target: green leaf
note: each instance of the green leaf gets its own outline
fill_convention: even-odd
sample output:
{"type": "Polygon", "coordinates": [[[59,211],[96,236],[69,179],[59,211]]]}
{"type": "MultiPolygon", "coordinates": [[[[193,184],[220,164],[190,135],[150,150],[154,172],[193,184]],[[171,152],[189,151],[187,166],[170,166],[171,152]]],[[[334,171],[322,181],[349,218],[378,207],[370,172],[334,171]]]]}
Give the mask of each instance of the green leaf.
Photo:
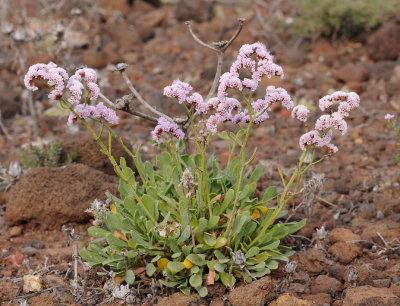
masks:
{"type": "Polygon", "coordinates": [[[271,201],[276,195],[276,186],[270,186],[265,192],[263,197],[262,202],[267,202],[267,203],[271,201]]]}
{"type": "Polygon", "coordinates": [[[145,193],[142,197],[142,201],[144,205],[151,215],[155,218],[156,218],[155,209],[155,200],[150,196],[146,194],[145,193]]]}
{"type": "Polygon", "coordinates": [[[205,232],[204,234],[204,238],[205,242],[208,246],[213,247],[215,246],[217,241],[215,237],[214,236],[210,234],[205,232]]]}
{"type": "Polygon", "coordinates": [[[226,286],[232,286],[236,283],[236,279],[232,274],[231,277],[231,283],[229,283],[229,274],[225,272],[221,272],[223,273],[218,273],[221,279],[221,282],[226,286]]]}
{"type": "Polygon", "coordinates": [[[151,263],[150,263],[146,265],[146,274],[150,277],[155,273],[156,269],[156,267],[151,263]]]}
{"type": "Polygon", "coordinates": [[[186,295],[190,295],[190,290],[186,285],[180,284],[182,285],[178,286],[178,289],[183,293],[186,295]]]}
{"type": "Polygon", "coordinates": [[[88,232],[91,236],[96,237],[101,237],[99,238],[106,237],[106,235],[110,233],[110,232],[102,228],[96,226],[92,226],[88,228],[88,232]]]}
{"type": "Polygon", "coordinates": [[[127,247],[128,245],[128,243],[122,240],[115,237],[114,236],[113,234],[109,233],[106,237],[107,242],[111,245],[110,246],[127,247]]]}
{"type": "Polygon", "coordinates": [[[200,274],[195,274],[191,276],[189,280],[190,285],[195,288],[201,286],[203,281],[202,279],[202,275],[200,274]]]}
{"type": "Polygon", "coordinates": [[[261,247],[260,250],[273,250],[277,249],[280,243],[280,240],[277,240],[273,241],[274,242],[268,244],[268,245],[261,247]]]}
{"type": "Polygon", "coordinates": [[[176,239],[173,237],[168,237],[167,243],[168,245],[174,253],[176,253],[180,252],[180,249],[176,239]]]}
{"type": "Polygon", "coordinates": [[[285,223],[285,227],[287,227],[289,231],[289,234],[292,234],[300,230],[306,223],[306,219],[304,219],[298,222],[295,222],[285,223]]]}
{"type": "Polygon", "coordinates": [[[208,295],[208,291],[206,287],[200,286],[202,287],[197,287],[195,288],[198,293],[201,296],[199,297],[204,297],[208,295]]]}
{"type": "Polygon", "coordinates": [[[274,270],[278,268],[279,264],[276,260],[268,260],[266,263],[267,267],[272,270],[274,270]]]}
{"type": "Polygon", "coordinates": [[[177,286],[179,284],[181,283],[176,281],[174,282],[169,282],[162,280],[158,280],[160,283],[167,287],[171,288],[177,286]]]}
{"type": "Polygon", "coordinates": [[[184,242],[190,237],[191,233],[190,234],[190,229],[189,225],[185,227],[177,241],[178,246],[179,245],[184,242]]]}
{"type": "Polygon", "coordinates": [[[263,173],[263,170],[261,166],[259,165],[257,165],[252,174],[249,180],[249,183],[256,183],[261,177],[263,173]]]}
{"type": "Polygon", "coordinates": [[[224,197],[224,199],[223,203],[222,203],[218,213],[216,214],[220,215],[224,213],[228,207],[232,202],[234,198],[234,191],[233,189],[229,189],[226,193],[224,197]]]}
{"type": "Polygon", "coordinates": [[[185,269],[185,267],[182,262],[177,262],[169,261],[167,265],[167,269],[168,269],[174,274],[175,274],[185,269]]]}
{"type": "Polygon", "coordinates": [[[101,264],[105,257],[101,256],[95,252],[89,251],[86,249],[81,249],[79,253],[80,256],[86,261],[93,265],[101,264]]]}
{"type": "Polygon", "coordinates": [[[205,265],[206,263],[206,261],[198,254],[189,254],[187,257],[187,259],[196,265],[201,266],[205,265]]]}
{"type": "Polygon", "coordinates": [[[203,217],[199,219],[199,224],[196,232],[196,236],[197,236],[203,233],[206,229],[208,224],[208,220],[203,217]]]}
{"type": "Polygon", "coordinates": [[[127,270],[125,273],[125,280],[128,284],[133,285],[135,280],[135,275],[133,271],[131,270],[127,270]]]}
{"type": "Polygon", "coordinates": [[[246,258],[250,258],[255,256],[259,254],[260,249],[257,247],[253,247],[249,249],[245,255],[246,258]]]}
{"type": "Polygon", "coordinates": [[[268,231],[274,238],[279,239],[280,239],[287,236],[289,233],[289,229],[283,224],[276,224],[268,231]]]}
{"type": "Polygon", "coordinates": [[[212,218],[208,221],[207,230],[213,230],[218,224],[220,217],[218,216],[212,216],[212,218]]]}

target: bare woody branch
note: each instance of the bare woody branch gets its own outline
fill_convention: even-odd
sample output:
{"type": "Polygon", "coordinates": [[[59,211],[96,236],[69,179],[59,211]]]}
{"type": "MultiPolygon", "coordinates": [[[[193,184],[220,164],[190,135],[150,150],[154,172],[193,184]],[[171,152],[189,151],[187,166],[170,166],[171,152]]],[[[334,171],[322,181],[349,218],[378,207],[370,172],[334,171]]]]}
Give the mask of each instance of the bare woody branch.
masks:
{"type": "Polygon", "coordinates": [[[140,94],[134,87],[130,80],[129,79],[125,71],[128,67],[128,64],[122,63],[121,63],[116,66],[117,69],[121,74],[127,85],[129,89],[132,93],[142,105],[153,113],[159,116],[159,117],[163,117],[171,122],[175,122],[172,118],[161,112],[160,112],[154,108],[148,103],[146,102],[140,94]]]}
{"type": "Polygon", "coordinates": [[[99,97],[106,103],[112,107],[118,110],[121,110],[125,112],[153,122],[157,122],[158,120],[157,118],[135,110],[130,107],[129,102],[125,101],[122,100],[122,103],[114,103],[101,93],[99,93],[99,97]]]}
{"type": "Polygon", "coordinates": [[[221,74],[224,55],[225,52],[232,43],[237,37],[240,33],[243,27],[243,23],[246,21],[243,17],[238,20],[238,26],[236,31],[231,38],[227,41],[214,42],[212,45],[208,44],[203,41],[195,34],[191,25],[190,21],[184,22],[188,27],[190,33],[194,40],[204,47],[211,49],[218,52],[218,60],[216,72],[213,83],[207,96],[205,101],[207,101],[215,94],[221,74]]]}

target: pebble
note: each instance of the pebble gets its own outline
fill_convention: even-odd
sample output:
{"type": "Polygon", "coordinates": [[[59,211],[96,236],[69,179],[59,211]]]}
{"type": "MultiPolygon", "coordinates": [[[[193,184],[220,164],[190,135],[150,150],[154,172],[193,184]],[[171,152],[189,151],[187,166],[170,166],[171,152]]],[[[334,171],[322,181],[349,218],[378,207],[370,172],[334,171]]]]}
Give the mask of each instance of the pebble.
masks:
{"type": "Polygon", "coordinates": [[[10,228],[9,233],[10,237],[14,237],[19,236],[22,234],[22,227],[20,226],[14,226],[10,228]]]}
{"type": "Polygon", "coordinates": [[[38,251],[37,249],[33,247],[27,246],[28,247],[23,247],[21,250],[22,253],[28,256],[32,256],[36,254],[38,251]]]}

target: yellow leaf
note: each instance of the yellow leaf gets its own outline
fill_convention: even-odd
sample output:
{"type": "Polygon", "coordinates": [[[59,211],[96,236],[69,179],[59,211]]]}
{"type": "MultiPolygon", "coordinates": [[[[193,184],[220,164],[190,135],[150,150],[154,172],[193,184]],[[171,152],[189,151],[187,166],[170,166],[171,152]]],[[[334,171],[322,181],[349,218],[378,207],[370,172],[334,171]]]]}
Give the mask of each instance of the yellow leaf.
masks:
{"type": "Polygon", "coordinates": [[[264,206],[260,206],[256,208],[258,208],[258,209],[255,209],[252,215],[252,219],[256,220],[257,219],[261,217],[259,210],[257,210],[260,209],[264,214],[267,213],[268,209],[268,208],[264,206]]]}
{"type": "Polygon", "coordinates": [[[114,231],[114,234],[113,234],[115,238],[123,240],[127,242],[128,242],[128,240],[125,235],[126,234],[121,233],[117,231],[114,231]]]}
{"type": "Polygon", "coordinates": [[[116,276],[114,279],[114,286],[116,286],[120,284],[121,282],[125,280],[125,275],[118,275],[120,276],[116,276]]]}
{"type": "Polygon", "coordinates": [[[115,204],[112,204],[110,207],[110,209],[113,214],[117,214],[117,210],[115,204]]]}
{"type": "Polygon", "coordinates": [[[191,260],[185,259],[183,263],[183,265],[184,265],[186,269],[190,269],[194,264],[190,261],[191,260]]]}
{"type": "Polygon", "coordinates": [[[157,266],[162,270],[166,269],[169,261],[167,258],[162,258],[157,261],[157,266]]]}

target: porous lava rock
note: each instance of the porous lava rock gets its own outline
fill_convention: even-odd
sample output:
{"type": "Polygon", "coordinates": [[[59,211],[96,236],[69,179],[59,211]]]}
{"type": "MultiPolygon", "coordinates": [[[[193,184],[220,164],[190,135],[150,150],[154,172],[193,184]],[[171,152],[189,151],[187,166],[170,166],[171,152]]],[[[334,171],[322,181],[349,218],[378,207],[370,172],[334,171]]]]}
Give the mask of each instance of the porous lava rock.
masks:
{"type": "Polygon", "coordinates": [[[389,306],[400,305],[400,298],[393,294],[390,288],[376,288],[368,285],[349,289],[347,290],[345,298],[343,302],[343,306],[353,306],[370,305],[389,306]]]}
{"type": "MultiPolygon", "coordinates": [[[[75,162],[83,164],[95,169],[103,172],[109,175],[115,175],[113,167],[107,156],[100,151],[100,147],[97,142],[93,139],[92,135],[86,132],[82,132],[72,135],[67,135],[62,138],[63,142],[61,156],[60,158],[61,162],[65,162],[68,153],[75,152],[77,153],[77,158],[75,162]]],[[[133,167],[133,162],[132,160],[117,141],[113,138],[112,145],[112,153],[118,164],[121,157],[125,158],[129,166],[133,167]]],[[[102,138],[103,143],[108,144],[108,138],[105,134],[102,138]]]]}
{"type": "Polygon", "coordinates": [[[397,59],[400,53],[400,16],[396,17],[382,26],[374,33],[370,36],[367,42],[367,51],[370,57],[371,58],[376,61],[383,60],[393,60],[397,59]]]}
{"type": "Polygon", "coordinates": [[[271,278],[272,277],[263,277],[263,278],[241,287],[237,287],[236,289],[229,293],[228,298],[232,305],[242,306],[247,305],[264,305],[268,302],[275,298],[276,294],[274,291],[275,285],[271,278]]]}
{"type": "Polygon", "coordinates": [[[117,194],[118,184],[118,179],[114,176],[110,176],[82,164],[72,164],[65,167],[59,168],[42,167],[29,169],[15,185],[11,189],[7,198],[6,207],[5,220],[9,225],[26,223],[30,226],[34,226],[38,225],[43,228],[52,228],[70,222],[83,222],[88,221],[89,216],[85,211],[96,198],[106,200],[105,192],[109,191],[113,194],[117,194]]]}

